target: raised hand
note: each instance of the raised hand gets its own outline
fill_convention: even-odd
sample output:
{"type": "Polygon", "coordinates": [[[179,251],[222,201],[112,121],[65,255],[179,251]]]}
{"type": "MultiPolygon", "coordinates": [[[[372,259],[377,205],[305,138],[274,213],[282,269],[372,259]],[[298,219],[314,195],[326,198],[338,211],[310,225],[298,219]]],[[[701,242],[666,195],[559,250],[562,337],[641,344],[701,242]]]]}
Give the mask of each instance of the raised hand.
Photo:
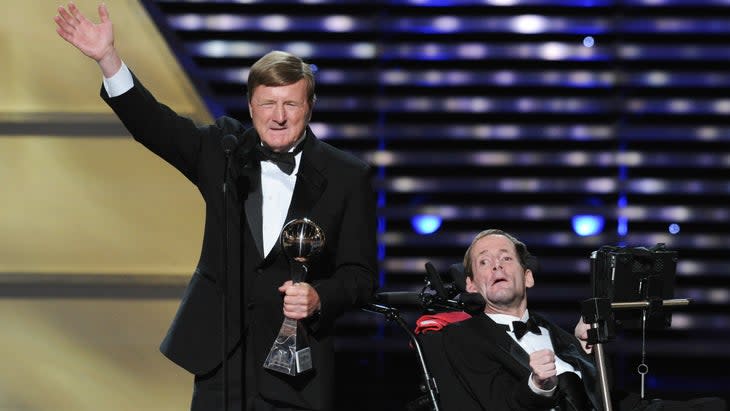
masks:
{"type": "Polygon", "coordinates": [[[592,327],[585,323],[581,317],[574,330],[575,337],[579,339],[582,347],[585,352],[589,354],[592,352],[592,345],[587,344],[588,336],[588,330],[592,327]]]}
{"type": "Polygon", "coordinates": [[[112,23],[106,5],[100,4],[98,8],[100,23],[96,24],[87,19],[73,3],[69,3],[67,7],[59,6],[58,15],[53,18],[57,25],[56,31],[61,37],[81,51],[82,53],[98,62],[107,77],[113,75],[122,64],[114,46],[114,37],[112,23]]]}

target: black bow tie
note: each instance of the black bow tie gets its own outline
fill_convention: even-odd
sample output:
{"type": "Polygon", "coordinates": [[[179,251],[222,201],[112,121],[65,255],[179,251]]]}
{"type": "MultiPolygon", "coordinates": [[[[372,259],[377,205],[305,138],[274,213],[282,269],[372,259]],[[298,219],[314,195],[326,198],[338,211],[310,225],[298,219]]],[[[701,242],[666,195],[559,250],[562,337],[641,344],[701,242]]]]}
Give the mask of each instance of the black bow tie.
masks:
{"type": "Polygon", "coordinates": [[[302,149],[303,144],[301,142],[293,152],[275,152],[268,148],[260,144],[256,146],[255,154],[260,161],[272,161],[280,170],[288,175],[291,175],[295,167],[295,155],[299,153],[302,149]]]}
{"type": "Polygon", "coordinates": [[[516,338],[520,340],[528,331],[541,336],[541,331],[539,327],[535,321],[530,317],[527,322],[517,321],[512,322],[512,328],[516,338]]]}

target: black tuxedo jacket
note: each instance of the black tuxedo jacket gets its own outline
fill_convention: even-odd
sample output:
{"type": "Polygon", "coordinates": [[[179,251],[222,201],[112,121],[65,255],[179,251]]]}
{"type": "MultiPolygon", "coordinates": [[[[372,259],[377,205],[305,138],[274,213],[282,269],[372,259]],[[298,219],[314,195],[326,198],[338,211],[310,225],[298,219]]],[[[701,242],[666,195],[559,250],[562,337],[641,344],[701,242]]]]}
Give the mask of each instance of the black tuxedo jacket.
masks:
{"type": "MultiPolygon", "coordinates": [[[[484,314],[480,314],[467,320],[449,325],[442,330],[443,351],[446,355],[448,364],[459,383],[458,389],[462,395],[442,395],[442,408],[447,411],[456,410],[464,411],[479,410],[499,411],[516,410],[547,410],[557,405],[558,393],[549,398],[538,395],[532,392],[528,385],[528,379],[530,375],[529,356],[507,333],[503,327],[484,314]]],[[[585,354],[576,338],[538,315],[531,312],[531,317],[535,319],[539,325],[549,330],[555,353],[562,359],[575,367],[582,372],[583,382],[596,410],[602,410],[596,384],[596,371],[592,358],[585,354]]]]}
{"type": "Polygon", "coordinates": [[[322,310],[315,318],[304,320],[310,331],[309,343],[312,350],[313,370],[293,378],[264,369],[262,365],[283,321],[282,297],[276,288],[290,278],[289,264],[278,243],[267,256],[262,255],[260,180],[260,163],[251,160],[250,151],[259,141],[257,133],[231,118],[221,117],[214,124],[200,127],[158,102],[135,76],[134,87],[122,95],[110,99],[102,86],[101,94],[135,139],[176,168],[197,186],[206,204],[205,227],[200,259],[185,292],[176,315],[161,345],[161,351],[172,361],[196,375],[206,374],[220,365],[222,340],[220,277],[226,263],[228,268],[229,318],[229,348],[243,342],[248,360],[246,364],[246,393],[295,407],[317,410],[331,409],[334,380],[333,348],[332,333],[335,320],[344,312],[365,303],[373,293],[376,285],[375,197],[370,182],[369,166],[359,160],[320,141],[308,128],[287,221],[304,216],[311,219],[324,230],[326,242],[323,250],[310,266],[307,282],[313,284],[321,298],[322,310]],[[232,184],[227,204],[223,204],[222,187],[225,159],[220,140],[227,134],[236,134],[240,143],[232,157],[230,175],[232,184]],[[228,261],[224,261],[224,209],[228,212],[230,251],[228,261]]]}

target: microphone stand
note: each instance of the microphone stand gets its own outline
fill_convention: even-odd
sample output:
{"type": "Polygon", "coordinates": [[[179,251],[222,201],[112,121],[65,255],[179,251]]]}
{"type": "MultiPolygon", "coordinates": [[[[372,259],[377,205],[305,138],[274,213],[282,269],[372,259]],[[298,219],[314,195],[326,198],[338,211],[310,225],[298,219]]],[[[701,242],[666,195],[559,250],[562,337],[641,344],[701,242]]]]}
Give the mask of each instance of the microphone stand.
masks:
{"type": "MultiPolygon", "coordinates": [[[[229,397],[229,368],[227,362],[227,358],[229,349],[228,344],[229,327],[228,320],[228,311],[229,307],[228,294],[229,236],[228,211],[228,187],[229,171],[232,149],[228,147],[224,147],[225,159],[225,166],[222,186],[223,214],[223,222],[224,226],[223,235],[223,267],[221,279],[222,312],[221,317],[223,334],[222,339],[222,354],[223,392],[223,411],[228,411],[229,407],[228,401],[229,397]]],[[[242,353],[242,356],[246,354],[242,353]]]]}
{"type": "Polygon", "coordinates": [[[438,400],[438,391],[435,379],[431,376],[425,361],[420,341],[405,322],[397,309],[392,307],[378,304],[369,304],[362,309],[366,311],[382,314],[390,321],[395,321],[408,335],[417,352],[418,357],[423,375],[425,389],[428,391],[428,396],[432,406],[432,411],[440,411],[438,400]]]}

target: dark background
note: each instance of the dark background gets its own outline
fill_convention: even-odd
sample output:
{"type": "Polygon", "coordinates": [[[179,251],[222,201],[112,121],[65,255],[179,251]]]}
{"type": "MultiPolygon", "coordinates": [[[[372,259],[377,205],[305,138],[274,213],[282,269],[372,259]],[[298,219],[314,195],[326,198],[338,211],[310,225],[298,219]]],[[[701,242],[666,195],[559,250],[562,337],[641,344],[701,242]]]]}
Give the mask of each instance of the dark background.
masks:
{"type": "MultiPolygon", "coordinates": [[[[379,197],[380,282],[382,291],[419,291],[424,284],[424,262],[431,261],[441,272],[460,260],[473,235],[485,228],[501,228],[519,237],[540,259],[536,288],[529,293],[530,309],[542,312],[570,330],[576,323],[582,300],[592,296],[589,254],[604,245],[650,247],[660,242],[678,253],[675,297],[692,298],[693,304],[675,310],[670,330],[652,330],[647,334],[648,395],[669,398],[727,394],[730,332],[728,250],[730,243],[727,203],[730,190],[730,96],[730,3],[722,0],[692,0],[356,1],[253,1],[247,4],[224,1],[143,1],[213,113],[248,119],[244,85],[249,65],[272,48],[290,51],[317,66],[317,104],[311,126],[319,137],[372,163],[379,197]],[[577,235],[571,219],[580,213],[601,217],[604,226],[593,235],[577,235]],[[417,234],[411,222],[417,214],[441,217],[441,227],[432,234],[417,234]]],[[[375,313],[356,312],[340,321],[338,345],[339,410],[400,410],[418,395],[420,369],[405,332],[375,313]]],[[[626,330],[608,345],[618,385],[638,392],[641,334],[626,330]]],[[[422,311],[406,307],[402,315],[411,325],[422,311]]]]}

